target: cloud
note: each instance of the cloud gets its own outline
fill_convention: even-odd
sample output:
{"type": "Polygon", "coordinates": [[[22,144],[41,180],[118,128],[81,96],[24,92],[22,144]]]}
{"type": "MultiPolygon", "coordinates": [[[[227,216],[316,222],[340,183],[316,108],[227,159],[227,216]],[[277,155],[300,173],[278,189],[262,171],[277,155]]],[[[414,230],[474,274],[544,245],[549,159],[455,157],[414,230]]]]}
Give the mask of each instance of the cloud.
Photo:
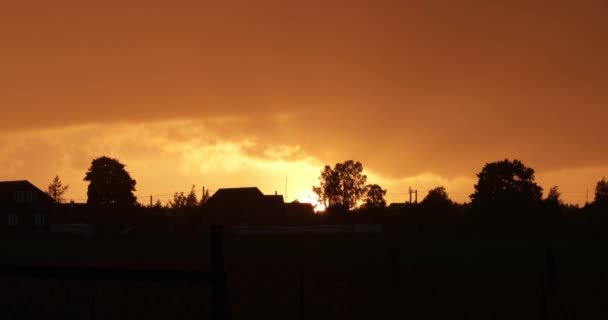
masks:
{"type": "Polygon", "coordinates": [[[58,170],[71,177],[74,190],[84,190],[82,177],[92,158],[105,153],[123,159],[138,177],[143,193],[164,192],[147,186],[166,186],[163,190],[188,189],[192,183],[205,184],[210,180],[254,182],[243,177],[254,177],[267,182],[268,193],[284,184],[279,176],[291,170],[307,181],[316,181],[317,171],[288,166],[290,162],[307,169],[354,158],[401,191],[404,177],[416,177],[422,186],[438,183],[454,186],[454,193],[460,192],[462,177],[473,177],[486,162],[516,157],[541,172],[608,167],[608,150],[604,145],[608,79],[606,5],[602,0],[573,5],[567,1],[535,2],[507,5],[485,1],[440,1],[431,5],[424,1],[351,1],[347,6],[334,1],[230,1],[214,4],[190,1],[109,1],[99,5],[71,0],[33,5],[0,4],[0,108],[1,172],[4,176],[31,175],[44,184],[58,170]],[[269,180],[259,172],[274,172],[277,176],[269,180]],[[427,171],[442,179],[424,176],[427,171]]]}

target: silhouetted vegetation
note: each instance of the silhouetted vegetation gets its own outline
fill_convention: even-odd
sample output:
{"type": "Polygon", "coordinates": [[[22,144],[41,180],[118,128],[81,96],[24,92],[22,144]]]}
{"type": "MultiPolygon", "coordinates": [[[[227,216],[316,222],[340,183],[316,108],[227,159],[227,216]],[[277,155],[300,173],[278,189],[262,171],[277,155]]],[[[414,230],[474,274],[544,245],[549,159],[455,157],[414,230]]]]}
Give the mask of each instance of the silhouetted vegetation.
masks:
{"type": "Polygon", "coordinates": [[[57,203],[62,203],[66,200],[63,197],[64,193],[68,190],[69,186],[68,184],[64,186],[61,180],[58,175],[56,175],[52,182],[49,185],[47,189],[47,194],[57,203]]]}
{"type": "Polygon", "coordinates": [[[599,207],[602,208],[608,208],[608,181],[604,178],[601,179],[603,180],[598,181],[596,185],[595,192],[594,204],[599,207]]]}
{"type": "MultiPolygon", "coordinates": [[[[389,207],[385,198],[387,191],[377,184],[368,184],[361,162],[350,160],[338,163],[333,167],[325,166],[319,178],[321,185],[312,187],[325,210],[315,215],[311,205],[295,202],[285,203],[281,195],[265,195],[256,188],[234,188],[226,191],[223,198],[208,202],[211,197],[208,189],[203,189],[202,197],[197,197],[195,184],[188,193],[175,192],[172,199],[164,205],[159,199],[145,207],[138,205],[134,194],[136,183],[118,160],[104,157],[93,160],[85,178],[89,182],[87,206],[70,204],[56,206],[53,216],[62,223],[89,223],[111,234],[116,231],[126,235],[154,232],[197,233],[201,225],[218,224],[240,225],[353,224],[373,223],[404,230],[443,230],[453,232],[494,232],[547,234],[587,232],[591,234],[603,233],[608,226],[608,181],[604,178],[597,182],[594,201],[583,207],[564,203],[558,187],[553,185],[543,199],[542,188],[535,183],[534,170],[518,160],[503,160],[485,164],[477,175],[478,179],[470,203],[455,203],[444,186],[438,186],[430,190],[420,203],[392,203],[389,207]]],[[[64,201],[62,195],[68,189],[57,175],[48,188],[48,194],[59,203],[64,201]]]]}
{"type": "Polygon", "coordinates": [[[355,208],[357,204],[364,196],[366,192],[366,184],[367,176],[362,174],[363,168],[362,163],[349,160],[342,163],[337,163],[332,170],[331,166],[326,165],[319,178],[322,184],[318,187],[313,187],[313,191],[317,194],[320,203],[324,204],[327,209],[335,208],[341,212],[345,207],[348,210],[355,208]]]}
{"type": "Polygon", "coordinates": [[[479,178],[478,183],[474,185],[475,191],[471,196],[473,208],[480,211],[498,211],[503,212],[508,211],[512,212],[531,209],[536,207],[540,202],[542,198],[542,188],[535,183],[534,178],[534,170],[524,165],[521,161],[517,160],[511,161],[507,159],[486,164],[477,176],[479,178]]]}
{"type": "Polygon", "coordinates": [[[173,201],[169,201],[169,206],[172,208],[178,208],[176,209],[185,208],[191,208],[199,206],[200,204],[197,198],[195,190],[195,185],[192,185],[191,191],[186,195],[182,192],[174,194],[173,201]]]}
{"type": "Polygon", "coordinates": [[[363,208],[370,209],[377,209],[386,207],[386,200],[383,198],[386,194],[386,190],[383,190],[380,186],[376,184],[372,184],[367,186],[365,202],[363,205],[363,208]]]}
{"type": "Polygon", "coordinates": [[[449,210],[453,206],[453,202],[449,197],[446,191],[445,187],[441,186],[430,190],[421,203],[421,206],[431,210],[449,210]]]}
{"type": "Polygon", "coordinates": [[[126,167],[117,160],[105,156],[93,160],[91,166],[86,174],[84,180],[90,182],[87,194],[87,204],[99,207],[133,207],[137,206],[136,198],[134,194],[136,182],[124,168],[126,167]]]}

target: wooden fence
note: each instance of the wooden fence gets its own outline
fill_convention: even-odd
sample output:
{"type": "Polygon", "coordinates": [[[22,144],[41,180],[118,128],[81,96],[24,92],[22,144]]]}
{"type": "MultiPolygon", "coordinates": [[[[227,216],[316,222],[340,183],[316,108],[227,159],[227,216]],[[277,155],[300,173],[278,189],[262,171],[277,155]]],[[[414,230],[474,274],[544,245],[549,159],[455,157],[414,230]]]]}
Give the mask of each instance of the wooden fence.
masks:
{"type": "Polygon", "coordinates": [[[119,268],[76,267],[72,266],[67,267],[60,266],[56,267],[44,266],[8,265],[0,265],[0,276],[22,277],[38,279],[68,279],[101,280],[144,281],[164,281],[175,282],[206,283],[210,284],[210,319],[217,320],[226,318],[225,296],[226,276],[224,269],[224,230],[223,226],[213,226],[210,231],[210,271],[162,270],[119,268]]]}

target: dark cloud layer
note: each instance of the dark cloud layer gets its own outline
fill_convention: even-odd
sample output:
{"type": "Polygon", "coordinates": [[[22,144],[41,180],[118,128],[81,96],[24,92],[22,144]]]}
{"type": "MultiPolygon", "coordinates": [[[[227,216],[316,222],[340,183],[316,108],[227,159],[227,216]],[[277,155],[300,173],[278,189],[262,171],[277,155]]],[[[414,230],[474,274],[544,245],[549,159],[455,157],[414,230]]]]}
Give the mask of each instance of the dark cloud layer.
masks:
{"type": "Polygon", "coordinates": [[[135,123],[181,119],[215,121],[214,129],[222,139],[255,139],[269,145],[300,145],[305,152],[330,163],[349,158],[359,159],[378,172],[395,177],[429,171],[451,177],[475,172],[487,161],[516,156],[543,170],[608,165],[608,151],[605,147],[605,120],[608,116],[608,41],[608,4],[603,1],[388,1],[238,1],[219,2],[187,1],[52,1],[3,1],[0,5],[0,130],[4,132],[86,124],[135,123]]]}

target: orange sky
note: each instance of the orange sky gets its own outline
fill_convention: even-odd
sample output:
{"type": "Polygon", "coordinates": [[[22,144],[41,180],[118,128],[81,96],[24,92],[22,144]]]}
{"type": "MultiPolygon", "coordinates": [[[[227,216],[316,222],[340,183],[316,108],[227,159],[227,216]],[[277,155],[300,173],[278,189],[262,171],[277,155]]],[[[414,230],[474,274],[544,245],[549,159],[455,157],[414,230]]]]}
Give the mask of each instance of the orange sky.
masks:
{"type": "Polygon", "coordinates": [[[544,188],[559,184],[566,201],[584,203],[586,188],[592,193],[595,182],[608,174],[608,149],[604,140],[608,106],[608,1],[576,1],[407,1],[106,1],[48,1],[2,0],[0,8],[0,180],[27,179],[44,188],[57,172],[71,187],[68,197],[85,201],[86,185],[82,180],[91,160],[104,154],[123,161],[137,181],[138,197],[169,194],[188,190],[193,183],[200,187],[259,186],[264,193],[283,192],[288,175],[288,199],[305,199],[324,165],[350,159],[362,161],[371,181],[389,189],[388,201],[403,201],[410,185],[424,194],[431,188],[443,184],[456,201],[468,200],[477,174],[485,162],[517,157],[537,170],[537,179],[544,188]]]}

